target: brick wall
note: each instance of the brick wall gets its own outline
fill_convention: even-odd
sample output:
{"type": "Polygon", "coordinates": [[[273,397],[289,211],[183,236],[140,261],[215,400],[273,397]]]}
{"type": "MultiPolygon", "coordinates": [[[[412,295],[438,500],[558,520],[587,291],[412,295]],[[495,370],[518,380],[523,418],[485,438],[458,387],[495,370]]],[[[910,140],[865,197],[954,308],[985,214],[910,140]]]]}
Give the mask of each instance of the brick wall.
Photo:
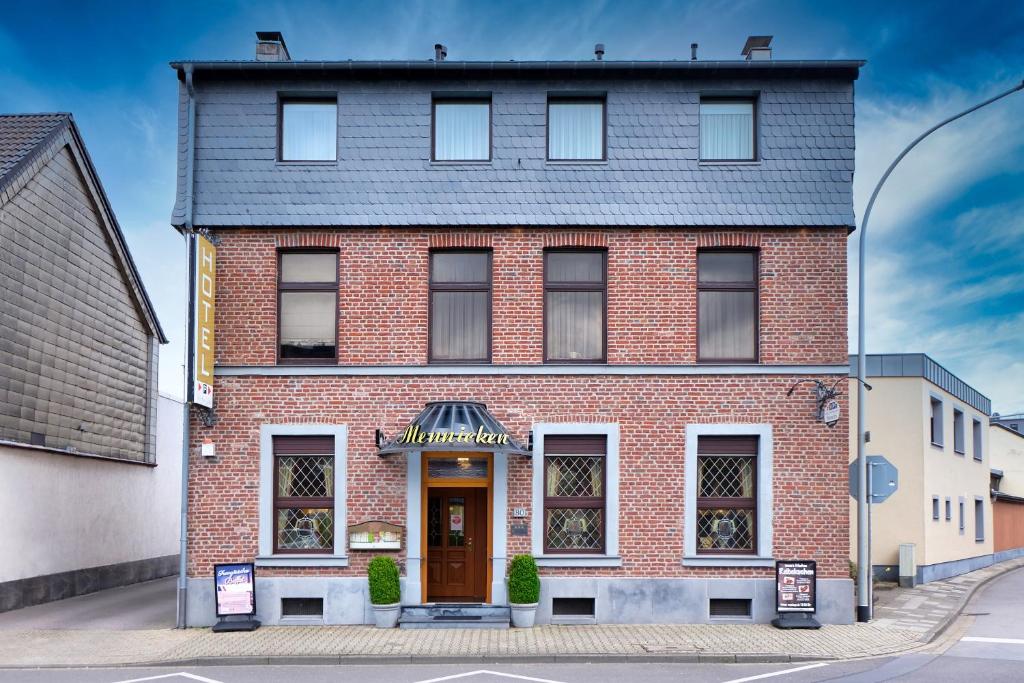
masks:
{"type": "MultiPolygon", "coordinates": [[[[534,421],[617,422],[620,426],[620,551],[625,566],[619,569],[543,570],[547,573],[632,576],[743,575],[771,570],[683,568],[684,430],[689,423],[772,423],[774,446],[774,543],[776,556],[817,559],[822,577],[840,577],[848,574],[847,434],[844,420],[832,430],[813,420],[814,402],[809,390],[785,397],[793,378],[725,376],[703,377],[671,376],[567,377],[509,376],[421,377],[227,377],[216,380],[218,424],[208,429],[193,419],[189,514],[190,575],[208,576],[214,562],[243,561],[258,554],[259,427],[263,424],[303,423],[348,424],[348,520],[350,525],[375,518],[406,525],[406,465],[403,455],[377,456],[373,430],[383,427],[389,435],[404,427],[429,400],[472,400],[484,402],[513,434],[524,440],[534,421]],[[198,443],[207,437],[215,442],[218,456],[212,463],[198,456],[198,443]]],[[[508,506],[530,508],[531,459],[512,455],[510,462],[508,506]]],[[[350,568],[313,570],[261,570],[261,575],[320,573],[355,575],[363,573],[370,553],[350,551],[350,568]]],[[[509,553],[529,552],[529,538],[509,536],[509,553]]]]}
{"type": "Polygon", "coordinates": [[[218,250],[217,328],[217,363],[221,365],[273,365],[276,357],[276,248],[327,246],[339,248],[339,363],[343,365],[426,364],[427,352],[427,310],[429,251],[431,247],[486,246],[493,249],[493,363],[498,364],[536,364],[542,362],[543,249],[548,246],[599,246],[608,248],[608,361],[613,364],[675,364],[696,362],[696,256],[698,247],[747,246],[760,249],[760,351],[762,363],[846,363],[846,233],[835,229],[775,229],[734,232],[656,229],[614,229],[573,232],[511,229],[452,232],[397,228],[287,233],[254,230],[222,232],[223,241],[218,250]]]}
{"type": "MultiPolygon", "coordinates": [[[[262,424],[348,424],[348,523],[379,519],[406,525],[405,459],[401,456],[377,457],[373,431],[381,427],[390,435],[406,425],[429,400],[481,400],[521,440],[534,422],[617,422],[620,426],[620,568],[545,569],[543,573],[621,576],[768,576],[771,569],[683,568],[684,436],[688,423],[769,423],[774,428],[774,555],[817,559],[822,577],[848,576],[847,429],[845,420],[831,430],[816,422],[810,389],[785,397],[794,377],[766,375],[624,376],[409,376],[329,377],[219,376],[215,381],[217,425],[205,428],[193,415],[189,514],[190,576],[208,576],[214,562],[250,560],[258,550],[259,429],[262,424]],[[198,456],[198,444],[207,437],[215,442],[218,456],[211,462],[198,456]]],[[[514,230],[439,230],[399,229],[287,232],[245,230],[223,231],[218,256],[217,360],[220,365],[273,365],[276,339],[276,249],[299,246],[335,246],[340,250],[339,364],[422,364],[426,363],[428,250],[435,246],[490,246],[494,250],[493,341],[495,364],[534,364],[542,361],[542,251],[545,246],[586,245],[607,247],[609,255],[609,362],[616,364],[687,364],[695,362],[695,255],[699,246],[752,246],[760,249],[762,363],[825,364],[846,362],[845,231],[797,229],[732,232],[654,229],[567,231],[514,230]]],[[[517,455],[510,459],[508,506],[531,508],[531,461],[517,455]]],[[[307,574],[361,575],[370,554],[351,550],[349,568],[261,569],[263,576],[307,574]]],[[[529,537],[509,536],[509,553],[529,552],[529,537]]]]}

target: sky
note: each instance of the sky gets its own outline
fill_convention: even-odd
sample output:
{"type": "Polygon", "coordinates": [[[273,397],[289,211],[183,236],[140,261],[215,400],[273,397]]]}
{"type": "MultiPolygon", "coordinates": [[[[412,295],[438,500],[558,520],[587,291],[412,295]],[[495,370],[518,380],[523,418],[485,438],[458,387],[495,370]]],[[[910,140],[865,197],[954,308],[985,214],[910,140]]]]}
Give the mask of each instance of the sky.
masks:
{"type": "MultiPolygon", "coordinates": [[[[171,396],[182,396],[186,277],[183,239],[170,227],[176,168],[176,79],[167,62],[177,59],[251,59],[257,30],[282,30],[294,59],[429,59],[435,42],[447,44],[449,59],[590,59],[596,42],[606,44],[606,59],[686,59],[695,41],[702,59],[738,59],[746,35],[773,34],[776,59],[867,59],[856,86],[856,156],[855,201],[859,224],[873,185],[903,146],[931,125],[1024,79],[1024,3],[986,0],[919,2],[692,2],[428,1],[316,2],[56,2],[9,3],[0,16],[0,112],[72,111],[171,343],[161,349],[160,389],[171,396]]],[[[993,400],[995,412],[1024,410],[1024,95],[1020,92],[937,132],[911,153],[889,179],[873,210],[867,244],[867,351],[871,353],[924,352],[993,400]]],[[[850,348],[855,352],[858,230],[850,237],[850,348]]]]}

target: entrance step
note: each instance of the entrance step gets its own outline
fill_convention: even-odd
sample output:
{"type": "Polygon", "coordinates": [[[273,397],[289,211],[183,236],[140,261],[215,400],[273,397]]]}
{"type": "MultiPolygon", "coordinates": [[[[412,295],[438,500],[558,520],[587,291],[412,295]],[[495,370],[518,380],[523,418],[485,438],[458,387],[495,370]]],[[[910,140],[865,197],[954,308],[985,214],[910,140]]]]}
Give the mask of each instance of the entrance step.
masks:
{"type": "Polygon", "coordinates": [[[507,629],[510,625],[510,607],[481,604],[429,604],[425,605],[403,607],[398,627],[405,629],[419,629],[438,628],[453,629],[507,629]]]}

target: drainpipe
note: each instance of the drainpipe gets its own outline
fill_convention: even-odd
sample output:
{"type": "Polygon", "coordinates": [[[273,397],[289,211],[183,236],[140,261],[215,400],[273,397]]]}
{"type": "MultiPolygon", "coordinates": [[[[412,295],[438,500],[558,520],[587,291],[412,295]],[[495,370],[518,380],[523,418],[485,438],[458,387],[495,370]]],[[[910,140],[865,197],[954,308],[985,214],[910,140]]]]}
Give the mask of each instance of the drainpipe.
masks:
{"type": "MultiPolygon", "coordinates": [[[[181,478],[179,573],[177,587],[177,609],[176,628],[183,629],[187,624],[187,542],[188,520],[188,496],[190,440],[190,402],[191,386],[186,386],[183,416],[183,432],[181,478]]],[[[186,201],[184,226],[187,260],[189,270],[188,287],[188,321],[187,334],[191,334],[191,323],[193,312],[194,268],[191,256],[190,241],[194,232],[193,219],[193,196],[195,133],[195,96],[193,84],[193,67],[187,64],[184,68],[186,90],[188,95],[187,108],[187,141],[185,197],[186,201]]],[[[189,382],[191,361],[190,352],[190,344],[187,339],[185,347],[185,366],[186,382],[189,382]]]]}

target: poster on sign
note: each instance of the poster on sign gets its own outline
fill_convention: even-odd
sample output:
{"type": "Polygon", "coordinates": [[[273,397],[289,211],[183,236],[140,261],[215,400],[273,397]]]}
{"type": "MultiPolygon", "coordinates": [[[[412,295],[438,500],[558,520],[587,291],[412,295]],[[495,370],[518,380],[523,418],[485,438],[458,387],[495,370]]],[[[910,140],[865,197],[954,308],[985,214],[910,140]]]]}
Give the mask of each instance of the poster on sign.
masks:
{"type": "Polygon", "coordinates": [[[463,531],[463,518],[461,514],[452,514],[450,518],[450,527],[451,531],[455,532],[455,531],[459,532],[463,531]]]}
{"type": "Polygon", "coordinates": [[[777,611],[781,614],[787,612],[801,612],[814,613],[816,609],[816,561],[777,561],[776,566],[777,590],[777,611]]]}
{"type": "Polygon", "coordinates": [[[215,581],[216,617],[235,616],[251,616],[255,614],[255,597],[254,566],[251,562],[237,564],[218,564],[214,566],[215,581]]]}

